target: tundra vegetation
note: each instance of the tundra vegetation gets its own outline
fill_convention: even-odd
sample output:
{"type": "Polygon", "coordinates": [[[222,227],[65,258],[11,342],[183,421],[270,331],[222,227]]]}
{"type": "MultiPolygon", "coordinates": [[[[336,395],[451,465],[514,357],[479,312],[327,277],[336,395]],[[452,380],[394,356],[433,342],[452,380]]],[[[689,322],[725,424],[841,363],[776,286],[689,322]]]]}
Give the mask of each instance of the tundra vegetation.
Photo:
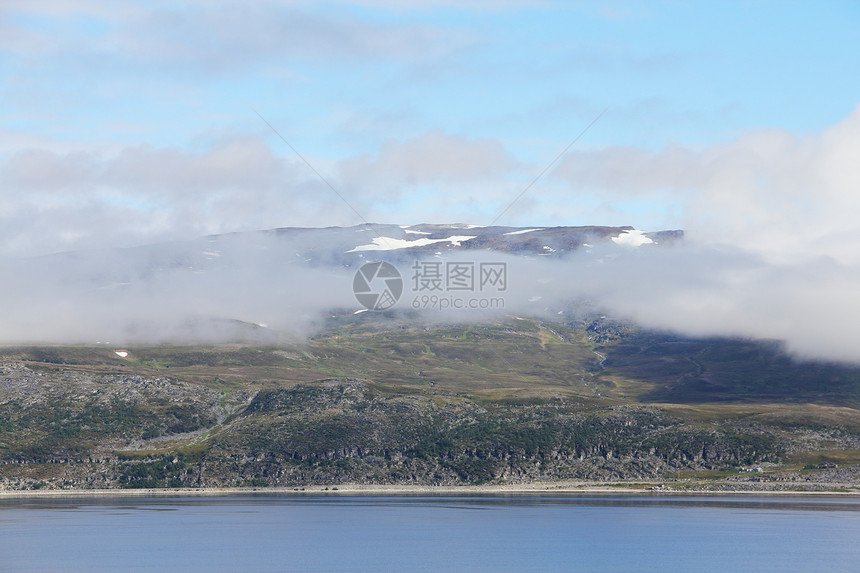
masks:
{"type": "Polygon", "coordinates": [[[0,487],[7,489],[229,487],[336,485],[353,483],[437,485],[523,483],[572,479],[643,485],[669,480],[678,487],[812,489],[860,488],[860,368],[792,359],[775,343],[733,339],[693,339],[652,332],[596,315],[561,323],[511,317],[488,325],[427,325],[406,314],[368,313],[336,316],[320,335],[298,344],[191,346],[131,346],[125,359],[106,345],[4,348],[0,353],[0,487]]]}

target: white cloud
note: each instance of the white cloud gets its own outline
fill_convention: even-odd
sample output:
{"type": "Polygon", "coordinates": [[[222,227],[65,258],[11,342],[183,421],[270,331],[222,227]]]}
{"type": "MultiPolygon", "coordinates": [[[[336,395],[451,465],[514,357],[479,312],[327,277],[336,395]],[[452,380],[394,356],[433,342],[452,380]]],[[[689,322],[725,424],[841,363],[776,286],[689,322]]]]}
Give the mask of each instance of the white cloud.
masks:
{"type": "Polygon", "coordinates": [[[567,276],[575,292],[592,298],[613,311],[651,327],[664,328],[697,335],[732,335],[783,340],[798,355],[860,362],[860,217],[860,162],[860,106],[848,118],[819,134],[798,136],[777,130],[762,130],[728,143],[699,149],[672,148],[656,151],[614,148],[570,155],[554,176],[602,194],[606,201],[670,196],[684,207],[686,246],[672,249],[648,249],[613,255],[600,264],[581,261],[566,271],[553,268],[563,282],[567,276]]]}
{"type": "Polygon", "coordinates": [[[670,200],[678,204],[684,211],[684,227],[689,236],[702,242],[729,244],[745,250],[781,260],[822,256],[834,257],[843,262],[860,262],[860,220],[854,215],[860,211],[860,195],[856,191],[860,175],[860,110],[859,106],[850,116],[820,134],[796,135],[780,130],[761,130],[727,143],[703,147],[672,146],[657,151],[616,147],[570,153],[551,175],[586,194],[600,195],[607,202],[670,200]]]}
{"type": "MultiPolygon", "coordinates": [[[[515,204],[503,223],[628,224],[655,231],[635,218],[642,205],[672,205],[681,224],[690,238],[703,244],[724,244],[778,262],[829,257],[847,265],[860,262],[859,194],[860,168],[854,158],[860,155],[860,110],[819,135],[797,136],[777,130],[755,132],[732,142],[701,148],[673,146],[658,151],[615,147],[569,153],[558,166],[515,204]]],[[[256,137],[232,136],[213,140],[195,150],[139,145],[112,151],[94,146],[63,152],[60,144],[19,151],[0,163],[0,207],[2,252],[19,253],[9,245],[37,245],[56,250],[81,246],[71,238],[87,237],[100,244],[125,244],[200,234],[292,225],[358,224],[357,216],[288,149],[274,149],[256,137]]],[[[404,141],[386,140],[375,155],[360,155],[336,161],[313,157],[308,159],[367,220],[403,223],[456,220],[485,223],[522,190],[537,166],[525,167],[497,139],[473,138],[433,130],[404,141]]]]}
{"type": "MultiPolygon", "coordinates": [[[[124,246],[214,233],[291,226],[318,226],[359,224],[363,221],[299,159],[286,148],[279,154],[257,137],[235,136],[213,140],[194,149],[137,145],[114,149],[93,147],[63,152],[61,143],[15,152],[0,162],[0,254],[25,255],[97,246],[124,246]]],[[[337,162],[309,156],[309,161],[366,220],[382,221],[396,215],[400,220],[426,220],[425,216],[442,220],[467,219],[463,206],[483,202],[491,209],[498,203],[499,188],[507,191],[502,198],[508,201],[507,177],[519,165],[500,143],[491,139],[470,139],[434,130],[404,142],[386,141],[375,157],[361,156],[337,162]],[[416,193],[427,193],[419,204],[414,201],[416,193]]]]}
{"type": "Polygon", "coordinates": [[[259,138],[237,137],[217,141],[207,148],[194,152],[179,149],[142,146],[127,147],[117,153],[105,155],[93,152],[20,151],[0,164],[0,254],[27,255],[97,246],[123,246],[217,233],[301,224],[305,221],[355,223],[350,213],[339,220],[338,213],[347,213],[337,198],[297,160],[275,155],[259,138]]]}
{"type": "MultiPolygon", "coordinates": [[[[820,134],[793,134],[778,130],[760,130],[726,143],[704,147],[673,146],[660,150],[615,147],[571,153],[511,210],[520,216],[531,211],[568,219],[590,197],[589,209],[632,201],[675,203],[689,239],[684,247],[670,249],[641,248],[605,256],[600,264],[589,258],[538,268],[527,276],[552,278],[541,294],[530,289],[522,303],[541,295],[541,304],[584,296],[647,326],[700,335],[735,335],[781,339],[800,355],[860,362],[860,192],[860,109],[820,134]]],[[[215,233],[287,226],[349,225],[362,222],[304,164],[284,150],[281,155],[257,137],[235,136],[213,140],[195,150],[139,145],[110,151],[91,146],[69,151],[32,141],[34,148],[13,153],[0,163],[0,249],[6,254],[36,254],[72,248],[120,246],[215,233]]],[[[388,141],[375,153],[334,161],[308,157],[367,220],[397,223],[476,221],[473,214],[503,206],[522,188],[518,180],[527,169],[497,140],[470,138],[435,130],[405,141],[388,141]]],[[[49,315],[73,311],[75,299],[70,297],[67,308],[52,307],[49,315]]],[[[240,307],[235,316],[266,314],[240,307]]],[[[168,293],[172,287],[169,276],[158,285],[168,293]]],[[[323,300],[298,308],[326,308],[323,300]]],[[[254,294],[261,301],[275,300],[261,292],[254,294]]],[[[201,314],[218,306],[211,300],[201,314]]],[[[624,216],[636,217],[635,210],[621,211],[624,216]]],[[[643,228],[636,220],[622,221],[643,228]]]]}
{"type": "Polygon", "coordinates": [[[15,60],[50,65],[50,58],[72,61],[84,67],[113,68],[120,72],[130,66],[141,72],[158,65],[159,74],[171,70],[199,73],[220,73],[268,64],[300,60],[321,61],[330,58],[350,59],[422,59],[450,53],[471,40],[452,29],[442,29],[418,22],[380,23],[345,10],[321,13],[310,2],[218,2],[190,2],[113,3],[92,0],[88,2],[16,2],[2,6],[0,14],[36,16],[43,22],[37,26],[11,18],[0,19],[0,29],[7,40],[1,50],[15,60]]]}
{"type": "Polygon", "coordinates": [[[365,155],[345,160],[339,165],[339,176],[342,181],[370,193],[386,192],[397,195],[408,193],[411,188],[433,186],[448,187],[450,193],[458,188],[461,194],[469,185],[497,183],[512,173],[519,165],[497,140],[486,138],[472,139],[436,130],[432,130],[408,141],[400,142],[389,140],[383,143],[375,157],[365,155]]]}

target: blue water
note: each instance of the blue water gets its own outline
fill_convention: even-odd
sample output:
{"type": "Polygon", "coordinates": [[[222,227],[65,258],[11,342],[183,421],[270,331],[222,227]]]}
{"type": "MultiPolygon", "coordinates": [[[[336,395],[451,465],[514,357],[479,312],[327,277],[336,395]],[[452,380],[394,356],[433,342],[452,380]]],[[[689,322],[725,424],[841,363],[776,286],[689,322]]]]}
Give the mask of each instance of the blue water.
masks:
{"type": "Polygon", "coordinates": [[[344,497],[255,497],[66,499],[62,500],[0,500],[0,571],[485,571],[860,571],[860,500],[844,497],[723,497],[641,496],[344,497]]]}

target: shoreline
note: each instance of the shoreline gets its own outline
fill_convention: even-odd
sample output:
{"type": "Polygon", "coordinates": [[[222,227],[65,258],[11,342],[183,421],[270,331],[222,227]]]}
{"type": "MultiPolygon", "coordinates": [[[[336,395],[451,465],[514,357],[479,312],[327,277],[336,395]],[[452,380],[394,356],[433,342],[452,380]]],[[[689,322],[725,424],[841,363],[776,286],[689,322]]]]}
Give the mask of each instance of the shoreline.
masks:
{"type": "Polygon", "coordinates": [[[860,496],[860,488],[849,491],[834,490],[848,485],[856,488],[857,484],[834,484],[834,489],[813,491],[749,489],[745,490],[696,489],[676,488],[668,486],[657,489],[649,489],[659,484],[637,483],[630,486],[606,485],[583,482],[560,482],[537,484],[436,486],[412,485],[375,485],[345,484],[332,486],[320,485],[296,487],[176,488],[134,489],[74,489],[32,490],[0,490],[0,500],[13,499],[112,498],[157,497],[190,497],[271,496],[297,497],[314,496],[404,496],[475,496],[581,494],[648,496],[661,495],[716,496],[860,496]]]}

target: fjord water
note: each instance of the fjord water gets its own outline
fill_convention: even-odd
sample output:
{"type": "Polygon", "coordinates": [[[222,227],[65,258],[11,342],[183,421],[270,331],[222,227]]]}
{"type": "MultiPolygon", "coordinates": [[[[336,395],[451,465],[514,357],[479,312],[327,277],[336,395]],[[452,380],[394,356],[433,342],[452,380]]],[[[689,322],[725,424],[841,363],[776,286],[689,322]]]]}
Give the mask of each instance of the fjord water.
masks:
{"type": "Polygon", "coordinates": [[[860,499],[845,497],[716,497],[659,496],[325,497],[284,497],[272,496],[191,498],[25,499],[0,501],[0,571],[511,571],[855,571],[860,557],[860,499]]]}

